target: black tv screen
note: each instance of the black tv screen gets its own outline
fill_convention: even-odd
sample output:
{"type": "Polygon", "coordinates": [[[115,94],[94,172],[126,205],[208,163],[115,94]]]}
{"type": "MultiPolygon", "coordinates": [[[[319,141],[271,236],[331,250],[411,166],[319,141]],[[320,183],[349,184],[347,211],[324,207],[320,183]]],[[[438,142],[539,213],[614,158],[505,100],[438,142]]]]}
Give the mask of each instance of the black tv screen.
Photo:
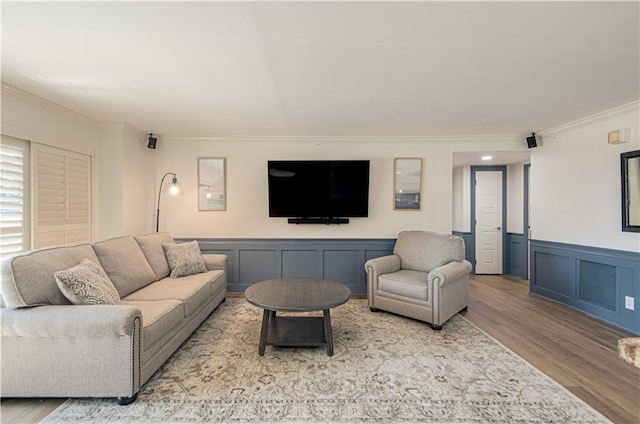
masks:
{"type": "Polygon", "coordinates": [[[368,217],[369,181],[369,160],[325,160],[323,161],[268,161],[269,217],[321,218],[352,217],[368,217]]]}

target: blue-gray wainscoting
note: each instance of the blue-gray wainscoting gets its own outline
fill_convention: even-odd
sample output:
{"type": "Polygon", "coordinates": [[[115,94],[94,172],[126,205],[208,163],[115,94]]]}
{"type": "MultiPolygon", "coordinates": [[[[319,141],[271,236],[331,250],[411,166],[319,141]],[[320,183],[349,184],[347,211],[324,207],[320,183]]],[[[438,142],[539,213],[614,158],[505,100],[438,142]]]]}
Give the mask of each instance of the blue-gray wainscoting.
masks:
{"type": "MultiPolygon", "coordinates": [[[[508,275],[512,275],[523,279],[527,279],[527,248],[525,234],[511,233],[506,233],[506,246],[503,257],[503,274],[508,275]]],[[[475,275],[475,245],[472,232],[467,232],[453,231],[454,235],[462,237],[465,243],[465,259],[469,261],[473,266],[472,271],[475,275]]]]}
{"type": "MultiPolygon", "coordinates": [[[[289,277],[308,277],[328,279],[340,282],[348,286],[354,295],[366,295],[367,289],[364,263],[370,259],[391,254],[396,240],[392,239],[220,239],[202,238],[197,240],[203,253],[220,253],[228,256],[228,292],[233,293],[241,293],[252,284],[267,279],[289,277]]],[[[177,239],[178,243],[194,239],[177,239]]]]}
{"type": "Polygon", "coordinates": [[[505,251],[505,259],[504,263],[505,273],[511,275],[524,279],[527,279],[527,268],[528,264],[527,257],[527,240],[524,234],[516,233],[507,233],[506,237],[507,245],[505,251]]]}
{"type": "Polygon", "coordinates": [[[472,264],[472,274],[475,274],[475,246],[473,240],[473,233],[469,232],[452,231],[452,234],[458,236],[462,238],[465,244],[465,259],[472,264]]]}
{"type": "Polygon", "coordinates": [[[531,251],[530,288],[531,292],[557,301],[640,335],[640,253],[536,240],[530,240],[531,251]],[[635,298],[635,310],[625,309],[625,295],[635,298]]]}
{"type": "MultiPolygon", "coordinates": [[[[530,240],[531,260],[530,292],[552,299],[640,335],[640,253],[614,250],[535,240],[530,240]],[[624,296],[634,296],[636,309],[632,311],[624,308],[624,296]]],[[[220,253],[228,256],[228,292],[241,293],[252,284],[266,279],[296,276],[322,278],[338,281],[348,286],[355,295],[366,295],[366,277],[364,266],[366,260],[391,254],[396,240],[392,239],[220,239],[202,238],[198,240],[202,253],[220,253]]],[[[526,278],[526,240],[522,234],[508,233],[507,241],[505,273],[526,278]]],[[[475,255],[471,233],[453,232],[464,239],[466,247],[466,257],[473,265],[475,255]]],[[[177,239],[178,243],[194,239],[177,239]]]]}

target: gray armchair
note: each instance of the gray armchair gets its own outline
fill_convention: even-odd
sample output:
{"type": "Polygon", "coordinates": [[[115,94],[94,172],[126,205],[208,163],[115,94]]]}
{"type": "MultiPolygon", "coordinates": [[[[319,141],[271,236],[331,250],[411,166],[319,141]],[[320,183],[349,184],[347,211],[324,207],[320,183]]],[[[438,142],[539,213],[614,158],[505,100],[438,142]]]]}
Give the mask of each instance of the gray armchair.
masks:
{"type": "Polygon", "coordinates": [[[382,310],[413,318],[429,323],[434,330],[440,330],[445,322],[455,314],[467,308],[469,275],[472,268],[471,264],[465,260],[465,250],[464,241],[460,237],[425,231],[402,231],[398,236],[392,255],[371,259],[364,264],[367,274],[369,308],[374,312],[382,310]]]}

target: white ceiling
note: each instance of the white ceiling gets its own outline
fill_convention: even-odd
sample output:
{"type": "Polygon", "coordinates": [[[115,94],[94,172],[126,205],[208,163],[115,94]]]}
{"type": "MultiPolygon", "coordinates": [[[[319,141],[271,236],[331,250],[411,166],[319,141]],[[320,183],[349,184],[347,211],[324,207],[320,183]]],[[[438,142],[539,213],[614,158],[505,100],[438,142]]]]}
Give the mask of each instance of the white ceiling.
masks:
{"type": "Polygon", "coordinates": [[[539,131],[640,99],[639,2],[168,2],[2,2],[2,81],[101,121],[127,122],[140,129],[164,137],[286,136],[372,136],[515,135],[539,131]]]}
{"type": "Polygon", "coordinates": [[[452,158],[452,165],[455,167],[466,165],[507,165],[530,161],[530,151],[526,151],[489,151],[467,152],[454,152],[452,158]],[[490,159],[483,159],[483,157],[490,157],[490,159]]]}

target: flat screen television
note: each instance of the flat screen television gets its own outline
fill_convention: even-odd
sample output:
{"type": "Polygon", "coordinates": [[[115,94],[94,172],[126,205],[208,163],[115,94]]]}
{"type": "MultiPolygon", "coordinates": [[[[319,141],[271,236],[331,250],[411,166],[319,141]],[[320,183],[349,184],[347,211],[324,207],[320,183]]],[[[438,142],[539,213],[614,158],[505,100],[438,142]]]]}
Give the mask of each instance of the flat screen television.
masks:
{"type": "Polygon", "coordinates": [[[369,160],[301,160],[297,161],[268,161],[269,217],[310,218],[368,217],[369,179],[369,160]]]}

